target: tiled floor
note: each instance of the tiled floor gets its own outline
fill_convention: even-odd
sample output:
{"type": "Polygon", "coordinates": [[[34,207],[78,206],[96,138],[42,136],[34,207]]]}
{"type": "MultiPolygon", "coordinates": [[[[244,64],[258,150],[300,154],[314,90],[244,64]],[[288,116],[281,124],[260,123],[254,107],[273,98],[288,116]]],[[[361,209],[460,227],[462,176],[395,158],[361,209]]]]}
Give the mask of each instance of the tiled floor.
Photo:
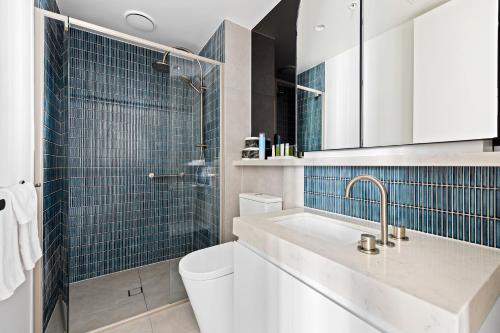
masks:
{"type": "Polygon", "coordinates": [[[182,281],[178,272],[178,259],[155,264],[131,270],[120,272],[81,282],[70,285],[69,326],[71,333],[81,333],[90,331],[131,317],[187,297],[182,281]]]}
{"type": "Polygon", "coordinates": [[[66,322],[65,324],[66,316],[65,318],[66,308],[60,300],[59,300],[55,308],[49,321],[48,325],[45,330],[46,333],[63,333],[65,332],[65,328],[66,322]]]}
{"type": "Polygon", "coordinates": [[[174,306],[145,317],[137,319],[119,326],[110,329],[98,331],[100,333],[198,333],[200,332],[190,304],[191,303],[187,302],[176,306],[174,306]]]}

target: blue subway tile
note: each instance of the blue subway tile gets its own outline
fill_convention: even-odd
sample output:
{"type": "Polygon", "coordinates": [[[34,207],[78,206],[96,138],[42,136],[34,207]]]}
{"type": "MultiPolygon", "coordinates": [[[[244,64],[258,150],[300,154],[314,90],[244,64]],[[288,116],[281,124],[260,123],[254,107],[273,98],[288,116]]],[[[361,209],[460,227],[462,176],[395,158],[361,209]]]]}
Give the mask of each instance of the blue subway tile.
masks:
{"type": "Polygon", "coordinates": [[[304,206],[379,222],[379,192],[373,185],[366,182],[359,183],[354,186],[350,200],[343,197],[347,180],[356,175],[363,174],[374,175],[384,181],[389,193],[389,221],[413,229],[446,237],[463,240],[487,246],[498,246],[498,239],[500,232],[498,227],[500,200],[499,168],[483,167],[468,168],[458,167],[343,167],[305,167],[304,178],[304,206]]]}

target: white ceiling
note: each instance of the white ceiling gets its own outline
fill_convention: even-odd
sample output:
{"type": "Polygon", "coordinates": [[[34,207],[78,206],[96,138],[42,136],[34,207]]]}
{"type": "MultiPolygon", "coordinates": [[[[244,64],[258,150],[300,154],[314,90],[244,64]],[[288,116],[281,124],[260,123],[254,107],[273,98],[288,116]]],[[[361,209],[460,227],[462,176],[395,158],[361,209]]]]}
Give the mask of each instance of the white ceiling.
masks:
{"type": "MultiPolygon", "coordinates": [[[[302,0],[299,12],[298,27],[298,39],[297,52],[298,74],[314,66],[359,44],[359,7],[353,11],[348,8],[354,0],[302,0]],[[326,24],[326,29],[321,32],[315,32],[314,27],[319,24],[326,24]]],[[[364,0],[364,28],[365,40],[369,39],[424,13],[450,0],[364,0]]]]}
{"type": "Polygon", "coordinates": [[[169,46],[182,46],[198,53],[224,19],[228,20],[250,29],[254,27],[280,0],[147,0],[57,0],[60,10],[62,14],[108,28],[132,35],[169,46]],[[136,10],[146,13],[155,20],[156,26],[154,32],[140,32],[128,26],[125,21],[124,13],[129,10],[136,10]]]}

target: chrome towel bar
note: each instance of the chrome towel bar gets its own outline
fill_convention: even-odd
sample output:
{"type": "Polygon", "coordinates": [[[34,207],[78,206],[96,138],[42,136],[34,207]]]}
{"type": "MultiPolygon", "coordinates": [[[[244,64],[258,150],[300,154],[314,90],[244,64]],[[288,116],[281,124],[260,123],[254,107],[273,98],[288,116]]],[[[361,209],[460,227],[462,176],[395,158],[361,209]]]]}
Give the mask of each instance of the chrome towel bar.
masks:
{"type": "Polygon", "coordinates": [[[182,178],[187,175],[183,172],[182,172],[178,174],[158,174],[160,175],[153,173],[149,173],[148,176],[150,179],[161,178],[178,178],[176,177],[182,178]]]}
{"type": "MultiPolygon", "coordinates": [[[[40,183],[35,183],[34,186],[36,188],[38,188],[42,186],[42,184],[40,183]]],[[[26,181],[22,180],[18,183],[21,184],[25,184],[25,182],[26,181]]]]}
{"type": "MultiPolygon", "coordinates": [[[[4,210],[6,206],[6,201],[4,199],[0,199],[0,211],[4,210]]],[[[41,187],[41,183],[36,183],[35,182],[34,187],[41,187]]],[[[23,180],[19,181],[19,184],[25,184],[25,182],[26,181],[23,180]]]]}

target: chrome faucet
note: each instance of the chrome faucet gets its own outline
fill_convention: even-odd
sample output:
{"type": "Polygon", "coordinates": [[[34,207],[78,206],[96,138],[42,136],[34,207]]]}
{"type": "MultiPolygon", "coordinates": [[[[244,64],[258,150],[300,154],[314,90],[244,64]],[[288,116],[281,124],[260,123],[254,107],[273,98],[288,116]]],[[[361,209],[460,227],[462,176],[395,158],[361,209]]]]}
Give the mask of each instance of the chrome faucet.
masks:
{"type": "Polygon", "coordinates": [[[365,180],[371,182],[376,185],[380,192],[380,210],[381,238],[377,242],[377,244],[390,247],[394,247],[396,245],[388,240],[388,233],[387,210],[387,198],[388,196],[387,191],[383,183],[378,179],[372,176],[366,175],[361,175],[355,177],[351,179],[347,185],[345,190],[345,194],[346,198],[349,198],[353,185],[359,181],[365,180]]]}

